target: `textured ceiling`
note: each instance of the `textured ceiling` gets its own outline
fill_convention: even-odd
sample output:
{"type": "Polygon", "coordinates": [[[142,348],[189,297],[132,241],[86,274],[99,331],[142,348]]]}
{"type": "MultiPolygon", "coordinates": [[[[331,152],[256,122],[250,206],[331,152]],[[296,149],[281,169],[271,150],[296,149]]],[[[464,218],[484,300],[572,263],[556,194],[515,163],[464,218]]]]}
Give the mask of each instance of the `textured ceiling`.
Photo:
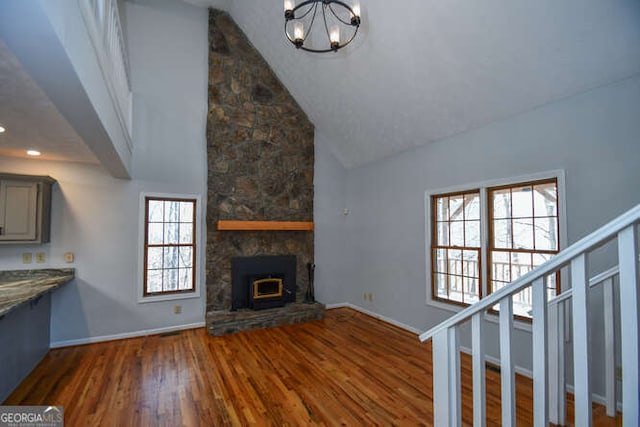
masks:
{"type": "Polygon", "coordinates": [[[540,0],[534,1],[488,0],[481,2],[462,0],[406,0],[399,2],[384,0],[361,0],[363,27],[356,42],[337,53],[319,55],[298,51],[287,42],[283,34],[283,8],[281,0],[187,0],[194,4],[218,6],[227,10],[270,64],[322,134],[331,141],[334,154],[349,169],[410,148],[432,142],[515,115],[558,99],[640,73],[640,3],[636,0],[540,0]]]}
{"type": "Polygon", "coordinates": [[[5,133],[0,134],[0,156],[19,157],[28,157],[25,150],[30,149],[40,150],[42,154],[38,159],[47,160],[58,160],[91,163],[98,163],[96,158],[44,93],[25,71],[18,60],[8,48],[4,42],[0,39],[0,124],[7,129],[5,133]]]}

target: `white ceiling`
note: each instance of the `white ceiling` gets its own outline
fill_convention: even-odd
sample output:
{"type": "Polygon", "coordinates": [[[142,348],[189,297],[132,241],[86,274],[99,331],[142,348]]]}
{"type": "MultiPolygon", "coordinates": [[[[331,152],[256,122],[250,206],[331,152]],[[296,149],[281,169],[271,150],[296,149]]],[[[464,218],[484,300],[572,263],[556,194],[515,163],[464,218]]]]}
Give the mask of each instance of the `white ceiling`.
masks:
{"type": "Polygon", "coordinates": [[[349,169],[413,147],[432,142],[518,114],[556,100],[640,73],[640,3],[636,0],[487,0],[480,2],[464,0],[360,0],[364,25],[358,40],[339,52],[319,55],[298,51],[286,41],[283,31],[283,1],[277,0],[187,0],[193,4],[218,6],[227,9],[269,63],[321,133],[332,141],[334,154],[349,169]]]}
{"type": "Polygon", "coordinates": [[[91,163],[99,163],[96,158],[42,90],[27,73],[18,60],[1,39],[0,41],[0,124],[6,128],[6,132],[0,135],[0,156],[19,157],[27,157],[26,150],[31,148],[39,151],[43,154],[37,159],[48,160],[58,160],[91,163]]]}
{"type": "MultiPolygon", "coordinates": [[[[348,47],[335,54],[313,54],[295,50],[283,36],[283,0],[186,0],[192,4],[219,7],[229,11],[308,115],[318,130],[331,141],[334,154],[349,169],[411,148],[432,142],[518,114],[556,100],[640,73],[640,3],[636,0],[535,0],[486,0],[482,3],[463,0],[361,0],[363,25],[357,39],[348,47]]],[[[60,113],[22,68],[18,61],[0,39],[0,122],[8,131],[0,136],[0,156],[25,156],[24,149],[37,148],[43,152],[42,158],[97,163],[95,157],[60,113]]]]}

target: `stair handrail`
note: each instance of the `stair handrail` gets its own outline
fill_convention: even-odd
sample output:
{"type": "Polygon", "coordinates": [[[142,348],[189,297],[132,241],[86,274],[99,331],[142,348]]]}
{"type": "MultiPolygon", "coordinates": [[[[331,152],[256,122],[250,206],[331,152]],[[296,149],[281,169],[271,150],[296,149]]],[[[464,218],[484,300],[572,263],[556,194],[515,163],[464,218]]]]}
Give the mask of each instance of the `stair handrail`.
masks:
{"type": "Polygon", "coordinates": [[[572,259],[595,248],[604,244],[615,237],[618,232],[640,221],[640,204],[633,208],[563,250],[543,264],[512,282],[508,285],[494,292],[418,336],[421,342],[429,340],[436,334],[471,319],[475,314],[485,311],[498,304],[506,297],[511,296],[530,286],[536,280],[544,277],[556,271],[570,263],[572,259]]]}

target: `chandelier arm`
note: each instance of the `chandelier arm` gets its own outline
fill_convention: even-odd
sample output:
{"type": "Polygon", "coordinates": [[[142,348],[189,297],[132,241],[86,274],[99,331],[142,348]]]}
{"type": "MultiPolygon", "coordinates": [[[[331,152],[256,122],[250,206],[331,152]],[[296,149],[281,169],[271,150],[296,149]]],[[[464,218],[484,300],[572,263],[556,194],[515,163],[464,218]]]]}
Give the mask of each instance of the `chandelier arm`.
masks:
{"type": "Polygon", "coordinates": [[[294,15],[296,11],[307,5],[311,6],[299,17],[295,17],[291,19],[299,20],[305,18],[311,11],[316,9],[317,7],[317,2],[312,1],[308,1],[299,5],[293,9],[294,15]]]}
{"type": "Polygon", "coordinates": [[[326,29],[327,39],[328,39],[330,44],[331,44],[331,38],[327,22],[326,17],[325,8],[326,10],[326,6],[327,5],[323,4],[322,11],[324,23],[325,31],[326,29]]]}
{"type": "MultiPolygon", "coordinates": [[[[345,21],[337,14],[333,8],[332,7],[330,2],[328,5],[328,6],[335,18],[344,24],[348,26],[352,26],[351,22],[345,21]]],[[[345,5],[354,17],[355,15],[352,10],[349,6],[345,5]]],[[[340,2],[335,2],[338,3],[343,4],[340,2]]]]}
{"type": "Polygon", "coordinates": [[[313,8],[314,11],[310,22],[307,34],[306,34],[304,39],[306,39],[306,36],[310,34],[316,17],[317,11],[318,3],[316,2],[313,8]]]}

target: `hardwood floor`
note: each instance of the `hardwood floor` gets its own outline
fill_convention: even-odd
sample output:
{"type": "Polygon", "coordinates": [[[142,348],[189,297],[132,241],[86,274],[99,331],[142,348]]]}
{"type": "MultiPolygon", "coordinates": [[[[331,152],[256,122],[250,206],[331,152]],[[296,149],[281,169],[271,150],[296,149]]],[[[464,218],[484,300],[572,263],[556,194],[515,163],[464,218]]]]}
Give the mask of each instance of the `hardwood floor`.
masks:
{"type": "MultiPolygon", "coordinates": [[[[420,343],[415,335],[349,309],[328,310],[324,320],[299,325],[248,332],[222,337],[209,337],[203,328],[162,336],[153,336],[52,350],[32,373],[6,401],[5,405],[35,404],[64,405],[66,426],[102,425],[125,426],[322,425],[412,425],[432,425],[431,345],[420,343]]],[[[500,425],[499,373],[487,370],[487,425],[500,425]]],[[[531,380],[517,376],[518,425],[531,425],[531,380]]],[[[471,380],[471,360],[464,354],[462,360],[463,420],[469,425],[472,419],[471,380]]],[[[594,411],[594,425],[619,425],[620,421],[607,418],[599,405],[594,411]]]]}

